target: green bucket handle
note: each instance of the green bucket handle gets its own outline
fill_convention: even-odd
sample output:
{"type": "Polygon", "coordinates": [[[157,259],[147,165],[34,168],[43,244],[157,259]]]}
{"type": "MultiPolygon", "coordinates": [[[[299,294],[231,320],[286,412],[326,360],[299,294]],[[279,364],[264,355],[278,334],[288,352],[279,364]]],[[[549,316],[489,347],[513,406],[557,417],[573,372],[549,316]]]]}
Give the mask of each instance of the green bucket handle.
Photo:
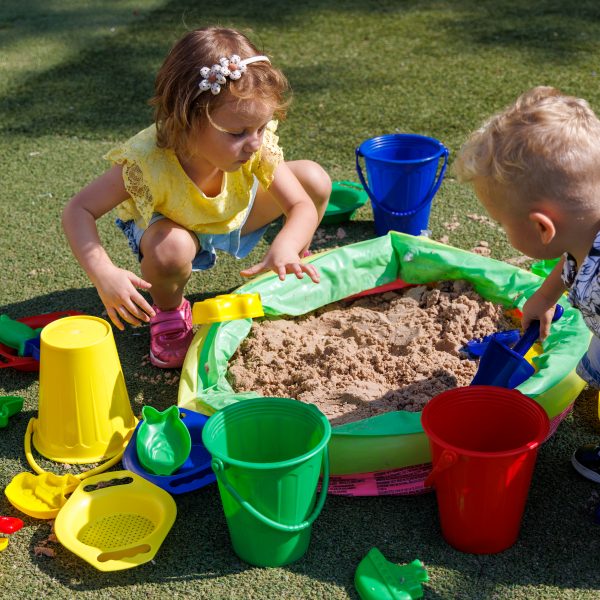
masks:
{"type": "Polygon", "coordinates": [[[328,448],[324,447],[323,475],[321,489],[317,503],[310,517],[301,523],[294,525],[283,524],[273,520],[260,512],[247,501],[243,499],[240,495],[225,478],[224,471],[225,466],[222,460],[218,458],[213,458],[212,463],[212,467],[218,480],[243,508],[262,523],[282,532],[291,533],[301,531],[312,525],[322,510],[326,498],[329,481],[329,459],[328,448]]]}

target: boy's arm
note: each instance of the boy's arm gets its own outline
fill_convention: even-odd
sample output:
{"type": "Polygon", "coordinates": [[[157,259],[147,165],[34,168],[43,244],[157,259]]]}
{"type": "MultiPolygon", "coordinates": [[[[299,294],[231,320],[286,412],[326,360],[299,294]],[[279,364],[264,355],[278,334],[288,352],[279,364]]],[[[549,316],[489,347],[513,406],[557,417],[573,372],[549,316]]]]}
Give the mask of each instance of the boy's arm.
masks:
{"type": "Polygon", "coordinates": [[[120,329],[124,329],[121,319],[138,326],[142,321],[147,322],[154,312],[149,304],[136,288],[149,289],[151,285],[133,273],[116,267],[101,244],[96,225],[96,220],[129,197],[122,180],[122,166],[116,165],[89,184],[71,199],[63,211],[62,220],[63,228],[74,255],[96,288],[111,320],[120,329]]]}
{"type": "Polygon", "coordinates": [[[563,256],[538,289],[526,302],[523,307],[523,313],[522,324],[523,328],[527,328],[531,322],[536,319],[540,321],[540,339],[543,341],[548,335],[550,331],[550,327],[554,313],[555,305],[565,290],[561,275],[565,259],[563,256]]]}

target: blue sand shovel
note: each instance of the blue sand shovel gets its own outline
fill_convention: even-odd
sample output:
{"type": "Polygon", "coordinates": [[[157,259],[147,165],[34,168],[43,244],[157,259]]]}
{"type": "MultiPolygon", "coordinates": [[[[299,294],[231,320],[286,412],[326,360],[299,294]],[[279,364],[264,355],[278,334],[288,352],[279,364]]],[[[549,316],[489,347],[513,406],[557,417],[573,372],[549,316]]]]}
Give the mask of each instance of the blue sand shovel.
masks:
{"type": "Polygon", "coordinates": [[[459,351],[465,354],[471,359],[475,359],[481,357],[485,351],[489,342],[493,338],[495,338],[503,344],[512,347],[520,338],[520,329],[510,329],[512,330],[500,331],[487,335],[482,338],[478,338],[467,341],[467,342],[459,351]]]}
{"type": "MultiPolygon", "coordinates": [[[[504,344],[496,337],[492,337],[480,359],[479,367],[470,385],[488,385],[513,389],[528,379],[535,371],[534,367],[524,358],[525,354],[538,339],[540,331],[540,324],[537,320],[532,322],[524,333],[512,348],[504,344]]],[[[564,312],[563,306],[557,304],[553,318],[553,322],[558,320],[564,312]]]]}

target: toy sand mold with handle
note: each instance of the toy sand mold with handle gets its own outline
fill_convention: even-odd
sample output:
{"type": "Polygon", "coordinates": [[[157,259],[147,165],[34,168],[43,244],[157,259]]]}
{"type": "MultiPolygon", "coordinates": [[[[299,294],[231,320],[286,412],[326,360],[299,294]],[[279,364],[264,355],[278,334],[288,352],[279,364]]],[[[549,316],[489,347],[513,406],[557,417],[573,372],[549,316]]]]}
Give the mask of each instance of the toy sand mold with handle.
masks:
{"type": "Polygon", "coordinates": [[[132,472],[123,470],[94,476],[75,490],[57,516],[55,523],[56,536],[63,546],[101,571],[115,571],[135,567],[152,560],[175,521],[177,511],[175,501],[167,492],[132,472]]]}
{"type": "MultiPolygon", "coordinates": [[[[442,244],[427,238],[392,232],[384,236],[332,250],[307,258],[320,272],[321,282],[317,285],[307,279],[288,277],[282,282],[273,274],[264,274],[238,289],[237,294],[260,293],[266,318],[284,315],[299,316],[352,295],[401,279],[411,284],[424,284],[447,280],[467,280],[483,298],[505,305],[507,309],[520,308],[543,281],[542,277],[511,265],[442,244]]],[[[431,457],[428,442],[421,425],[421,413],[395,411],[333,428],[329,446],[331,473],[337,475],[382,471],[430,463],[431,457]]],[[[231,403],[261,396],[254,392],[236,393],[226,379],[228,362],[253,325],[249,318],[204,326],[194,337],[182,369],[178,402],[179,406],[209,415],[231,403]]],[[[516,388],[542,405],[550,419],[557,418],[570,406],[586,384],[573,371],[589,345],[590,335],[578,311],[565,304],[563,317],[554,324],[539,356],[534,359],[535,373],[516,388]]]]}

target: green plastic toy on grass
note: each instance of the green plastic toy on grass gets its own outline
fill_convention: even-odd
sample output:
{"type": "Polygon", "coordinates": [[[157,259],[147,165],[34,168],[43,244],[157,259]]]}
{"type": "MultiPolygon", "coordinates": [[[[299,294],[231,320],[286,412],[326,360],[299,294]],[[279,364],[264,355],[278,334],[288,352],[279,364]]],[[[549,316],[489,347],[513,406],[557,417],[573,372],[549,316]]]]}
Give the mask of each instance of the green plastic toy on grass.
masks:
{"type": "Polygon", "coordinates": [[[0,428],[5,428],[8,424],[8,419],[22,410],[24,401],[23,397],[13,396],[4,396],[0,398],[0,428]]]}
{"type": "Polygon", "coordinates": [[[423,589],[421,584],[430,580],[422,562],[417,559],[406,565],[397,565],[387,560],[377,548],[372,548],[359,564],[355,573],[355,585],[361,600],[411,600],[423,598],[423,589]]]}
{"type": "Polygon", "coordinates": [[[144,406],[142,410],[143,421],[139,425],[136,441],[136,448],[139,462],[148,472],[158,475],[168,476],[172,474],[184,464],[190,453],[192,444],[190,434],[188,429],[181,420],[178,407],[174,405],[161,412],[150,406],[144,406]]]}
{"type": "Polygon", "coordinates": [[[327,208],[321,223],[323,225],[327,225],[340,224],[349,221],[356,211],[368,201],[368,195],[361,184],[349,181],[335,181],[332,186],[332,190],[327,208]]]}

